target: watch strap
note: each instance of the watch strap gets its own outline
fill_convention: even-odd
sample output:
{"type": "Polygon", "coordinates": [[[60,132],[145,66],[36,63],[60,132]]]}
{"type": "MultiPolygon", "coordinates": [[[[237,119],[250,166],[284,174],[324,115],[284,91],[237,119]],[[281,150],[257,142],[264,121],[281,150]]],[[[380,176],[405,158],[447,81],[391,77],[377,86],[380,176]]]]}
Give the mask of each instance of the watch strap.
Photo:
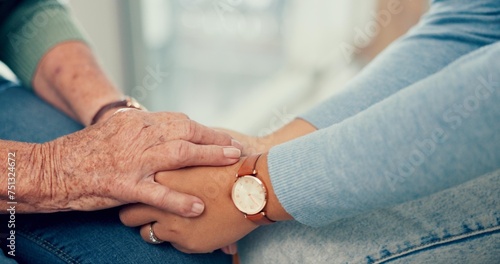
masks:
{"type": "Polygon", "coordinates": [[[245,215],[246,218],[259,225],[266,225],[275,223],[276,222],[268,218],[265,212],[260,212],[260,213],[252,215],[245,215]]]}
{"type": "Polygon", "coordinates": [[[256,164],[261,155],[262,154],[256,154],[258,155],[254,155],[248,156],[241,166],[239,170],[238,169],[237,177],[239,177],[247,175],[256,175],[257,173],[256,168],[256,164]]]}

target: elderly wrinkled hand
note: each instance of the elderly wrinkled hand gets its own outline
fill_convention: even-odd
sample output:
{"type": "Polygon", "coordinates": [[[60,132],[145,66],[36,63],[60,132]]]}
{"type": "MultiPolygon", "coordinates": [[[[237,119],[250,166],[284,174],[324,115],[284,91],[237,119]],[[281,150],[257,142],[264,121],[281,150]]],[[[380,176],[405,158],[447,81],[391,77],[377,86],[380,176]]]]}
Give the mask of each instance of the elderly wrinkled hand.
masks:
{"type": "Polygon", "coordinates": [[[229,135],[203,126],[189,119],[186,115],[178,113],[151,113],[135,110],[128,110],[114,115],[106,121],[97,124],[75,133],[35,147],[32,154],[33,161],[40,160],[41,174],[33,179],[35,186],[39,186],[37,193],[30,195],[36,200],[30,202],[41,211],[81,210],[93,210],[107,208],[123,204],[139,202],[151,205],[184,216],[196,216],[204,210],[204,204],[199,198],[181,193],[155,182],[154,176],[156,172],[198,165],[226,165],[238,162],[241,150],[231,145],[239,146],[229,135]]]}

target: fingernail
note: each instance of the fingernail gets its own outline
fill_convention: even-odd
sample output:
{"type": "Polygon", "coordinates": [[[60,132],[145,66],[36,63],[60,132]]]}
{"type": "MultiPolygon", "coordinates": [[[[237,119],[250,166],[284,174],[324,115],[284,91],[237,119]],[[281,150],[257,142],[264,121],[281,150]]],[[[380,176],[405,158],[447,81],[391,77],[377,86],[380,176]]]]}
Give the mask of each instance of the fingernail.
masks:
{"type": "Polygon", "coordinates": [[[223,148],[223,153],[226,158],[240,158],[241,154],[241,150],[233,147],[227,147],[223,148]]]}
{"type": "Polygon", "coordinates": [[[191,211],[195,214],[197,215],[201,214],[204,210],[204,205],[200,203],[194,203],[192,206],[192,207],[191,211]]]}
{"type": "Polygon", "coordinates": [[[232,244],[228,246],[228,251],[230,255],[233,255],[237,253],[237,248],[236,244],[232,244]]]}
{"type": "Polygon", "coordinates": [[[241,150],[243,149],[243,145],[238,141],[234,139],[231,140],[231,145],[241,150]]]}

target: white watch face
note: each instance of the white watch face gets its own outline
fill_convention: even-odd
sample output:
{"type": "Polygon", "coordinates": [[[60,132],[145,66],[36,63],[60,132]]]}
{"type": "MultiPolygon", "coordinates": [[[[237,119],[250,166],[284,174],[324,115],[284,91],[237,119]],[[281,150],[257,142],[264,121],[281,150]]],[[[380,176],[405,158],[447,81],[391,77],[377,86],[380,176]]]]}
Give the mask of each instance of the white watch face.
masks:
{"type": "Polygon", "coordinates": [[[244,176],[237,179],[233,186],[232,193],[232,198],[235,205],[241,212],[251,215],[256,214],[262,211],[266,204],[266,190],[262,182],[257,178],[253,176],[244,176]]]}

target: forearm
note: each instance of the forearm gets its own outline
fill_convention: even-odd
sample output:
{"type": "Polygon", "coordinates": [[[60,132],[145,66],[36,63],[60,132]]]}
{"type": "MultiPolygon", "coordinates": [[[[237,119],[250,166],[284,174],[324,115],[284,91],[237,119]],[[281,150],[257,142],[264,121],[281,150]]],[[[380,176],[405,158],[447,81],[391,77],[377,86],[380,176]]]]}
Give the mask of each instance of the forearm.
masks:
{"type": "Polygon", "coordinates": [[[51,194],[48,190],[50,184],[51,164],[44,162],[43,156],[47,154],[41,144],[35,144],[0,140],[0,170],[3,176],[0,179],[0,207],[1,213],[6,213],[8,208],[15,206],[17,212],[23,213],[32,212],[48,212],[56,210],[52,206],[46,203],[51,198],[51,194]]]}
{"type": "Polygon", "coordinates": [[[76,120],[85,125],[89,125],[93,117],[100,107],[111,102],[121,100],[123,95],[111,82],[106,76],[99,66],[90,48],[85,44],[81,42],[70,41],[68,42],[59,43],[44,56],[35,73],[33,81],[33,86],[36,93],[50,103],[76,120]]]}
{"type": "MultiPolygon", "coordinates": [[[[25,87],[29,88],[33,87],[36,93],[54,106],[84,125],[89,125],[93,115],[105,104],[122,99],[122,94],[109,80],[101,70],[91,50],[86,44],[85,38],[74,21],[67,7],[56,0],[41,0],[37,1],[22,1],[8,16],[0,26],[0,60],[8,65],[21,81],[25,87]]],[[[105,120],[109,113],[102,119],[105,120]]]]}
{"type": "Polygon", "coordinates": [[[308,225],[323,225],[339,219],[417,199],[457,185],[499,168],[500,160],[499,120],[500,116],[498,85],[498,67],[499,47],[496,43],[489,51],[483,49],[459,60],[437,74],[394,95],[369,109],[343,122],[274,148],[269,153],[268,160],[270,177],[275,192],[281,204],[297,220],[308,225]]]}

